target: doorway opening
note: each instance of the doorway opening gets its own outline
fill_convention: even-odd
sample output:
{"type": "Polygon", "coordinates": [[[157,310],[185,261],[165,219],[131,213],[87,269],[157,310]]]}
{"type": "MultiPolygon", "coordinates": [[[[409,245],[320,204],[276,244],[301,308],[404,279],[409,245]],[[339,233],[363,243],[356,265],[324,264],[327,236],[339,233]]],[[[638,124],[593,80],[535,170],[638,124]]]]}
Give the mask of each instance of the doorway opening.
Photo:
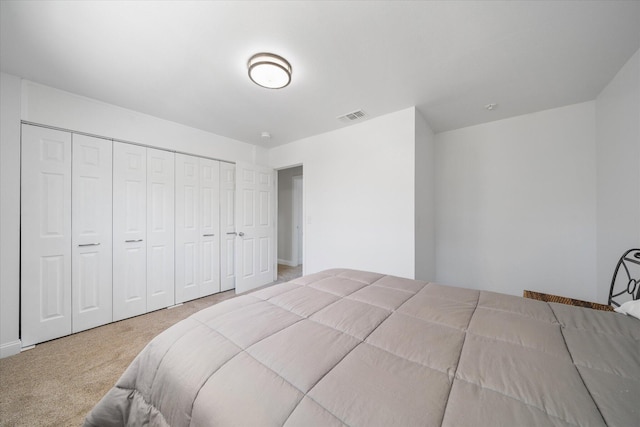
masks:
{"type": "Polygon", "coordinates": [[[304,258],[303,231],[303,166],[297,166],[289,168],[278,170],[278,225],[277,229],[278,265],[278,275],[277,282],[285,282],[302,276],[304,258]]]}

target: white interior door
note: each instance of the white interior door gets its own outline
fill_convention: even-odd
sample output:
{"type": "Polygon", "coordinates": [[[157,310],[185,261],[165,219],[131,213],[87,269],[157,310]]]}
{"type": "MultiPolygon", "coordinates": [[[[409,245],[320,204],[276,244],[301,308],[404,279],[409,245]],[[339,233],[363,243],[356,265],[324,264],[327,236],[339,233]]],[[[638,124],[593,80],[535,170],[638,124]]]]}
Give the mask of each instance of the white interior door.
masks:
{"type": "Polygon", "coordinates": [[[114,142],[113,210],[114,214],[113,223],[113,255],[114,259],[113,274],[113,320],[117,321],[147,312],[146,285],[146,263],[147,259],[146,248],[146,215],[147,165],[146,148],[131,144],[114,142]]]}
{"type": "Polygon", "coordinates": [[[175,154],[176,209],[175,251],[175,302],[180,303],[200,297],[199,285],[200,281],[200,252],[199,243],[200,239],[199,196],[199,163],[196,157],[180,154],[175,154]]]}
{"type": "Polygon", "coordinates": [[[236,229],[238,233],[236,249],[236,292],[241,293],[274,282],[277,276],[275,236],[275,173],[273,169],[261,166],[236,163],[236,229]]]}
{"type": "Polygon", "coordinates": [[[161,150],[147,148],[147,290],[147,311],[157,310],[175,304],[174,251],[174,217],[175,202],[174,190],[175,186],[174,177],[175,166],[173,153],[161,150]]]}
{"type": "Polygon", "coordinates": [[[230,163],[220,162],[220,229],[221,251],[220,260],[221,292],[235,288],[235,243],[236,239],[235,220],[235,165],[230,163]]]}
{"type": "Polygon", "coordinates": [[[72,294],[72,331],[77,332],[112,322],[112,142],[104,139],[74,134],[72,138],[72,294]]]}
{"type": "Polygon", "coordinates": [[[200,236],[201,270],[200,297],[220,292],[220,221],[219,202],[220,180],[219,162],[214,160],[200,158],[200,195],[201,219],[200,236]]]}
{"type": "Polygon", "coordinates": [[[70,334],[72,329],[71,306],[71,133],[23,125],[21,153],[22,158],[21,177],[21,335],[22,345],[26,347],[37,343],[70,334]]]}

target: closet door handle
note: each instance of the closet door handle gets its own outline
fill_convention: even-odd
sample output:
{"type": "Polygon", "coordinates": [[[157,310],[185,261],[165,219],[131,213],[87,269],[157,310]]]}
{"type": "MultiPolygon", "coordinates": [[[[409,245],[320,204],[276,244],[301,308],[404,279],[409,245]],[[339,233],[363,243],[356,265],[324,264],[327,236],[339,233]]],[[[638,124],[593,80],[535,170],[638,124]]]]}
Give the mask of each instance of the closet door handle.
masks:
{"type": "Polygon", "coordinates": [[[212,237],[216,235],[212,233],[213,234],[203,234],[203,237],[212,237]]]}
{"type": "Polygon", "coordinates": [[[243,232],[239,232],[237,235],[241,237],[245,236],[244,235],[244,233],[243,232]]]}
{"type": "Polygon", "coordinates": [[[125,243],[132,243],[141,242],[144,240],[142,239],[135,239],[133,240],[125,240],[125,243]]]}
{"type": "Polygon", "coordinates": [[[239,233],[235,232],[228,232],[225,234],[230,235],[236,235],[239,233]]]}
{"type": "Polygon", "coordinates": [[[78,247],[83,247],[98,246],[101,244],[99,243],[89,243],[87,244],[79,244],[78,247]]]}

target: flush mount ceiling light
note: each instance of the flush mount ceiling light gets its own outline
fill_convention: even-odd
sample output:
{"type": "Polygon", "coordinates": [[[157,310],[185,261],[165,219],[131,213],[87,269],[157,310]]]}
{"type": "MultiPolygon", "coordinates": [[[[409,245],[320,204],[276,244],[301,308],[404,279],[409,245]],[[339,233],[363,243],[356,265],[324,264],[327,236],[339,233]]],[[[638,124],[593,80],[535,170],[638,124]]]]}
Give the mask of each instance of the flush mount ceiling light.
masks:
{"type": "Polygon", "coordinates": [[[251,80],[258,85],[266,88],[275,89],[286,87],[291,81],[291,76],[292,72],[291,65],[283,58],[277,55],[269,53],[259,53],[252,56],[248,62],[248,74],[251,80]]]}

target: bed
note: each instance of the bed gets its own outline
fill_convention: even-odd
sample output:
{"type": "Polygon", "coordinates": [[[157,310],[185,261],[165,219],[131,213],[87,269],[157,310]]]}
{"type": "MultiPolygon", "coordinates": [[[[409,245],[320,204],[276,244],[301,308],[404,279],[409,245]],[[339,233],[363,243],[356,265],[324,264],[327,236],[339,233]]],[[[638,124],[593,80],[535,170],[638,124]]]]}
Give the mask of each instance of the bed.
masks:
{"type": "Polygon", "coordinates": [[[419,281],[363,271],[335,269],[306,276],[219,303],[176,324],[151,341],[84,421],[86,426],[152,425],[157,426],[602,426],[640,426],[640,320],[625,315],[419,281]]]}

